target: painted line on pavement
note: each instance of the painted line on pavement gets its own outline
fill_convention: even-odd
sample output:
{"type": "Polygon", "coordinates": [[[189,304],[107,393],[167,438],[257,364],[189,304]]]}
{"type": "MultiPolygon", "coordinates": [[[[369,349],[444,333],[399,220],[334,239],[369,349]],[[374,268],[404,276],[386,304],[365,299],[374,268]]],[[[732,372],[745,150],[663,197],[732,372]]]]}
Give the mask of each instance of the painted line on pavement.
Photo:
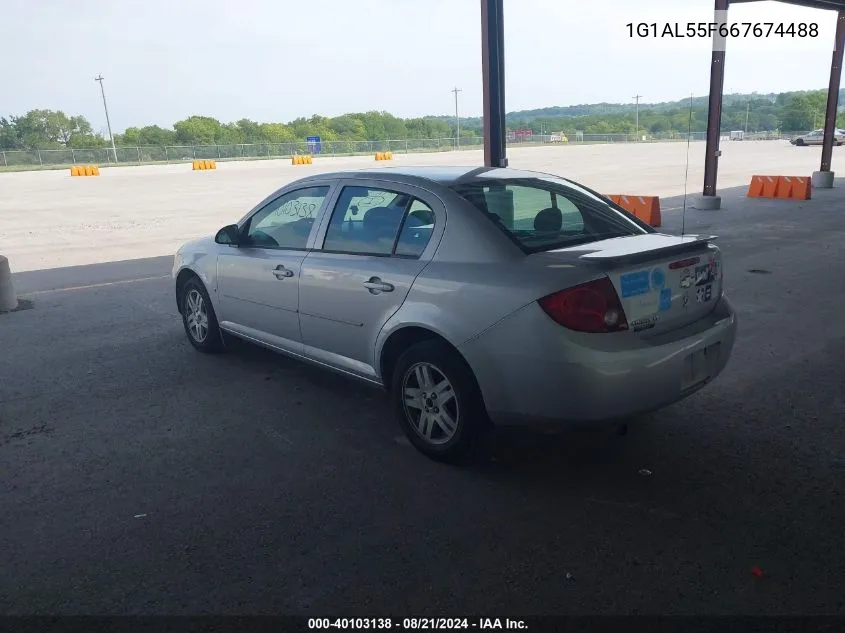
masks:
{"type": "Polygon", "coordinates": [[[172,276],[168,274],[162,275],[124,280],[85,285],[28,292],[22,293],[22,296],[28,296],[67,291],[88,289],[139,282],[169,278],[172,276]]]}

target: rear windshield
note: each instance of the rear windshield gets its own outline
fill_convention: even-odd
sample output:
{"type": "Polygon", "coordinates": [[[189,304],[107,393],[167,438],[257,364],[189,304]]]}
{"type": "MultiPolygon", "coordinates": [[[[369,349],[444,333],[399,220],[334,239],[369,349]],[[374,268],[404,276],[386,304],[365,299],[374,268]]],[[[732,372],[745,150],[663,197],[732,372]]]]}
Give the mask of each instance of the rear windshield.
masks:
{"type": "Polygon", "coordinates": [[[599,194],[566,180],[552,177],[516,178],[479,179],[453,185],[452,189],[469,202],[499,227],[527,254],[582,244],[605,239],[651,233],[656,231],[599,194]]]}

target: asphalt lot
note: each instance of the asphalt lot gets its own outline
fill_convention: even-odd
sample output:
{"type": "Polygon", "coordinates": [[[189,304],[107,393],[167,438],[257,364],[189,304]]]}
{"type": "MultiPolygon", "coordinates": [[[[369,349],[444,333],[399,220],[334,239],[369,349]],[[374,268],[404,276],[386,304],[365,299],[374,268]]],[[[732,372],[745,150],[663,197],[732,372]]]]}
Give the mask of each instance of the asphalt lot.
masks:
{"type": "MultiPolygon", "coordinates": [[[[747,201],[743,189],[724,192],[722,212],[687,211],[686,232],[716,232],[725,251],[728,290],[740,313],[740,334],[732,361],[717,382],[680,404],[638,420],[623,438],[611,430],[505,431],[466,468],[447,467],[428,461],[404,442],[381,393],[245,345],[221,357],[202,356],[187,344],[175,308],[167,257],[18,273],[14,283],[33,307],[0,317],[0,612],[8,614],[357,614],[393,613],[438,616],[483,613],[501,617],[534,614],[844,614],[845,454],[842,315],[845,311],[843,187],[815,192],[812,202],[747,201]]],[[[682,215],[667,211],[664,230],[678,231],[682,215]]],[[[667,210],[681,205],[675,198],[662,201],[667,210]]]]}

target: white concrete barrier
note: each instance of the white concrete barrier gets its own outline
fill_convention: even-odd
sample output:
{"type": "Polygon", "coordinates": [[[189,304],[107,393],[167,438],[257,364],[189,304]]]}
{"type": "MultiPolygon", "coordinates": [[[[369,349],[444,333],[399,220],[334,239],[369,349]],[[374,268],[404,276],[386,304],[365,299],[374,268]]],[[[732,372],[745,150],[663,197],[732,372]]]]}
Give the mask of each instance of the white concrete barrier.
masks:
{"type": "Polygon", "coordinates": [[[7,258],[0,254],[0,312],[15,310],[18,306],[17,297],[12,283],[10,266],[7,258]]]}

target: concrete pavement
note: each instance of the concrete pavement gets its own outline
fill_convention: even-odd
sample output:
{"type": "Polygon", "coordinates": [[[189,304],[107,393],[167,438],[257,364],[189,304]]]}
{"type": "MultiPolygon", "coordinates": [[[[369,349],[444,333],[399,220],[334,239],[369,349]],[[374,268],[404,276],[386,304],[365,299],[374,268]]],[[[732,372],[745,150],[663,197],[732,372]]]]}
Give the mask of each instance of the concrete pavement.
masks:
{"type": "MultiPolygon", "coordinates": [[[[72,178],[67,171],[0,173],[0,245],[14,272],[30,271],[170,255],[184,242],[211,233],[241,218],[248,210],[278,188],[302,176],[330,171],[384,166],[369,156],[316,158],[312,165],[296,166],[281,160],[218,163],[216,171],[192,171],[190,163],[180,164],[102,168],[100,177],[72,178]]],[[[661,143],[555,146],[508,149],[512,167],[544,171],[575,179],[603,193],[674,196],[684,192],[687,149],[685,142],[661,143]]],[[[820,147],[792,147],[785,141],[723,142],[718,186],[726,188],[747,184],[752,174],[810,175],[819,165],[820,147]]],[[[482,151],[459,151],[428,154],[395,154],[389,165],[483,165],[482,151]]],[[[703,179],[704,142],[690,144],[688,191],[699,192],[703,179]]],[[[844,148],[834,148],[834,169],[845,152],[844,148]]]]}

